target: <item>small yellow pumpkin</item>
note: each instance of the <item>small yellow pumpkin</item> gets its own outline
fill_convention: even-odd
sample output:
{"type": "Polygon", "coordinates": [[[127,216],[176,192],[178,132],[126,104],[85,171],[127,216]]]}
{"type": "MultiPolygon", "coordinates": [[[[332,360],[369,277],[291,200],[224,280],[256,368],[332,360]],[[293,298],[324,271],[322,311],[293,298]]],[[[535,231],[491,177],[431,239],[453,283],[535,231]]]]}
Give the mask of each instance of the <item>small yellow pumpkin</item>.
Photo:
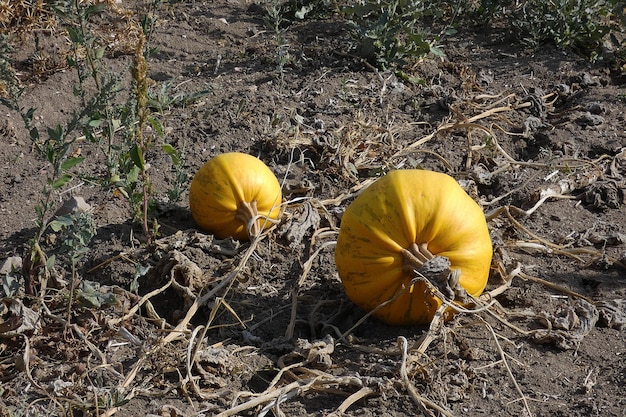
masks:
{"type": "Polygon", "coordinates": [[[479,296],[486,286],[492,258],[492,247],[485,217],[482,210],[451,176],[426,170],[395,170],[379,179],[361,193],[347,208],[342,218],[335,254],[335,262],[347,296],[355,304],[367,311],[373,310],[389,300],[393,300],[374,312],[374,316],[389,324],[400,325],[429,324],[441,302],[423,281],[413,281],[416,269],[424,262],[436,256],[448,257],[451,271],[460,270],[459,283],[470,295],[479,296]]]}
{"type": "Polygon", "coordinates": [[[231,152],[218,155],[205,163],[195,175],[191,183],[189,195],[189,204],[192,215],[197,224],[203,229],[219,238],[231,237],[244,240],[257,235],[263,230],[271,226],[280,217],[282,197],[281,186],[272,171],[258,158],[244,153],[231,152]]]}

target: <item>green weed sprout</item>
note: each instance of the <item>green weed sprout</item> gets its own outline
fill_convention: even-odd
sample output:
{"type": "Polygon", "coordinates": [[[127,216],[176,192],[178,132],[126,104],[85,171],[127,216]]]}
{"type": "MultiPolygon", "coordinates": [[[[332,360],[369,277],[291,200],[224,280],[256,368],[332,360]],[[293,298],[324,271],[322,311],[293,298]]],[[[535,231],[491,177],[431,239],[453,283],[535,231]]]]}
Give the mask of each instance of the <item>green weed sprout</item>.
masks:
{"type": "Polygon", "coordinates": [[[424,2],[411,0],[369,0],[347,7],[342,10],[351,25],[353,39],[357,42],[356,52],[371,64],[381,69],[400,68],[405,65],[411,60],[416,60],[425,56],[430,53],[441,54],[439,50],[433,47],[425,38],[425,31],[420,28],[420,20],[424,15],[424,2]]]}

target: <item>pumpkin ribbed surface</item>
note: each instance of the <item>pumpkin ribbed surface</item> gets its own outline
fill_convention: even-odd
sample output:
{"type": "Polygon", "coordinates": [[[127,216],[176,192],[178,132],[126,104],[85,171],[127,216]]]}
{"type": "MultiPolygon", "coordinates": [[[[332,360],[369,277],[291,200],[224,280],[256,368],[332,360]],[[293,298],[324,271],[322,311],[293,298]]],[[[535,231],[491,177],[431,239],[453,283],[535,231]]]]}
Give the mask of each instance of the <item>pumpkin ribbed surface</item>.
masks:
{"type": "Polygon", "coordinates": [[[434,255],[444,256],[450,260],[451,270],[460,269],[459,283],[470,295],[479,296],[486,286],[492,257],[492,246],[485,218],[482,210],[452,177],[445,174],[422,170],[396,170],[379,179],[357,197],[348,207],[343,215],[335,253],[336,265],[348,298],[358,306],[368,311],[391,299],[405,289],[395,300],[376,311],[374,315],[386,323],[399,325],[428,324],[442,302],[430,292],[424,282],[411,283],[416,274],[402,269],[405,261],[402,250],[421,245],[434,255]]]}

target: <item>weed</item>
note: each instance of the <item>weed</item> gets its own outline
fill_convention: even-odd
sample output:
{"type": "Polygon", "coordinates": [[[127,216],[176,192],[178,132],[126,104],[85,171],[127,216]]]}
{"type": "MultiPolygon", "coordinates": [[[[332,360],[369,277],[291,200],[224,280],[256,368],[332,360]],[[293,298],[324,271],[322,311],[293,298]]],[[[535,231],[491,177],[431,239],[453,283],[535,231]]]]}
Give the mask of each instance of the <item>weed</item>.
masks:
{"type": "Polygon", "coordinates": [[[176,107],[184,107],[189,105],[195,103],[209,94],[213,91],[211,86],[205,89],[196,92],[171,94],[172,87],[171,82],[166,82],[161,84],[158,89],[151,88],[148,93],[148,107],[153,111],[161,113],[176,107]]]}
{"type": "Polygon", "coordinates": [[[71,323],[71,316],[73,300],[77,282],[77,278],[76,267],[79,259],[88,252],[88,247],[89,243],[96,233],[96,228],[94,219],[92,213],[88,212],[76,212],[69,214],[56,217],[49,225],[51,230],[59,235],[56,238],[60,243],[58,250],[59,255],[69,257],[68,262],[71,268],[70,281],[69,300],[67,306],[67,322],[71,323]]]}
{"type": "Polygon", "coordinates": [[[511,24],[523,42],[533,47],[548,43],[552,43],[560,47],[570,47],[580,51],[592,51],[596,49],[605,35],[610,31],[609,21],[604,19],[609,16],[616,0],[556,0],[547,2],[542,0],[529,0],[511,14],[511,24]]]}
{"type": "Polygon", "coordinates": [[[102,104],[101,95],[97,94],[87,103],[85,108],[81,111],[74,112],[65,125],[58,124],[54,127],[48,127],[43,138],[38,128],[33,125],[34,108],[24,109],[20,103],[20,98],[23,92],[8,59],[10,49],[6,43],[6,39],[3,39],[1,50],[0,69],[3,81],[4,90],[1,99],[3,104],[19,113],[31,137],[33,148],[51,168],[46,171],[47,178],[42,191],[42,197],[35,209],[37,216],[35,223],[37,230],[35,235],[30,242],[30,253],[26,261],[26,266],[25,270],[29,272],[26,285],[27,294],[36,295],[36,283],[40,284],[41,291],[45,290],[46,282],[54,265],[55,257],[47,257],[40,245],[44,234],[50,225],[52,210],[55,204],[54,197],[56,192],[60,190],[74,178],[72,171],[74,167],[82,162],[85,158],[73,156],[71,151],[76,140],[72,133],[81,127],[91,109],[100,109],[102,104]]]}
{"type": "Polygon", "coordinates": [[[21,90],[18,79],[9,57],[12,52],[12,48],[7,39],[7,35],[0,35],[0,102],[10,108],[19,107],[15,100],[21,95],[21,90]]]}
{"type": "Polygon", "coordinates": [[[174,181],[170,189],[167,190],[167,196],[170,203],[175,203],[180,200],[184,185],[188,183],[189,176],[184,167],[185,165],[185,152],[184,145],[179,151],[170,144],[163,144],[161,149],[169,155],[175,170],[175,174],[174,181]]]}
{"type": "Polygon", "coordinates": [[[21,258],[16,258],[20,260],[14,262],[9,258],[10,263],[5,264],[0,279],[2,280],[2,284],[0,290],[0,298],[9,297],[14,297],[19,294],[20,289],[22,284],[21,279],[21,258]]]}
{"type": "MultiPolygon", "coordinates": [[[[133,16],[128,16],[124,10],[113,8],[114,12],[127,19],[126,38],[132,40],[129,45],[133,55],[131,70],[132,80],[132,88],[124,105],[114,105],[114,100],[121,90],[113,88],[119,84],[119,77],[111,71],[103,71],[98,64],[105,53],[105,48],[99,45],[96,24],[91,21],[92,16],[102,12],[107,4],[85,5],[76,0],[64,3],[64,8],[56,8],[67,28],[72,45],[72,53],[67,63],[76,70],[79,81],[74,93],[84,99],[85,91],[84,81],[91,79],[96,91],[102,96],[105,106],[97,109],[91,108],[90,117],[85,129],[85,138],[102,146],[107,157],[108,177],[104,184],[111,185],[128,200],[134,221],[141,224],[146,241],[150,242],[157,226],[151,227],[149,219],[154,203],[152,197],[152,186],[149,173],[150,164],[146,162],[145,155],[153,148],[155,135],[163,135],[163,128],[159,120],[153,114],[149,95],[151,83],[147,75],[147,57],[152,51],[148,44],[155,25],[155,13],[148,13],[139,21],[133,16]],[[118,136],[121,130],[121,141],[118,136]]],[[[152,1],[151,7],[158,7],[159,1],[152,1]]]]}
{"type": "Polygon", "coordinates": [[[129,157],[139,171],[141,194],[141,214],[135,218],[141,220],[145,237],[149,243],[153,234],[148,223],[148,216],[152,187],[148,171],[149,165],[146,164],[144,155],[153,146],[153,134],[146,134],[146,128],[149,123],[155,133],[162,135],[163,129],[159,120],[151,116],[151,112],[148,106],[148,96],[149,82],[147,74],[148,65],[146,59],[147,41],[155,22],[146,17],[142,22],[141,29],[138,33],[138,41],[133,58],[133,63],[131,71],[134,83],[135,113],[137,117],[137,123],[133,123],[130,132],[134,144],[130,149],[129,157]]]}
{"type": "Polygon", "coordinates": [[[277,1],[273,1],[268,5],[266,7],[266,24],[273,32],[276,45],[276,66],[279,79],[282,85],[284,82],[284,76],[286,72],[285,67],[292,61],[292,57],[289,52],[290,45],[288,43],[285,37],[285,33],[286,29],[283,27],[289,22],[283,18],[284,12],[281,5],[279,5],[277,1]]]}
{"type": "MultiPolygon", "coordinates": [[[[36,211],[36,232],[29,244],[29,254],[24,263],[26,293],[44,296],[48,279],[52,276],[56,260],[60,257],[71,269],[71,288],[68,309],[70,315],[76,279],[76,262],[87,250],[89,241],[95,232],[92,218],[86,216],[68,217],[54,215],[55,197],[65,190],[76,177],[75,169],[85,158],[75,153],[77,140],[86,140],[102,148],[106,156],[107,176],[104,180],[97,178],[95,182],[114,189],[127,198],[133,214],[133,220],[141,224],[146,241],[150,242],[158,229],[158,223],[148,221],[154,205],[152,185],[149,174],[150,165],[144,157],[154,146],[156,136],[163,134],[163,128],[153,113],[150,100],[150,81],[147,75],[147,57],[151,51],[148,45],[155,23],[154,19],[146,17],[140,21],[108,2],[93,4],[76,0],[61,0],[49,3],[48,7],[53,7],[61,29],[65,30],[69,40],[69,51],[66,57],[68,67],[77,75],[77,81],[72,91],[80,100],[80,105],[70,113],[69,119],[52,127],[41,129],[33,124],[36,108],[23,108],[21,101],[23,90],[10,61],[11,50],[7,37],[0,38],[0,101],[20,114],[32,141],[32,148],[48,166],[46,179],[36,211]],[[98,17],[105,12],[112,12],[127,21],[126,37],[133,46],[132,90],[123,90],[120,76],[101,64],[107,51],[99,34],[98,17]],[[42,248],[44,236],[49,229],[63,236],[50,250],[50,256],[42,248]],[[127,100],[120,105],[120,94],[127,91],[127,100]]],[[[170,156],[176,171],[175,183],[167,195],[171,201],[179,199],[186,176],[183,169],[184,153],[167,144],[163,149],[170,156]]],[[[10,291],[14,291],[12,282],[5,280],[10,291]]]]}
{"type": "Polygon", "coordinates": [[[470,0],[446,0],[442,1],[428,0],[425,8],[435,17],[456,21],[454,26],[458,28],[464,26],[476,27],[481,26],[487,26],[496,22],[507,16],[511,2],[504,0],[482,0],[478,1],[470,0]]]}
{"type": "Polygon", "coordinates": [[[439,50],[433,47],[432,42],[427,41],[425,31],[420,28],[420,20],[425,14],[424,2],[417,0],[368,0],[342,9],[352,28],[352,35],[357,43],[356,50],[359,55],[367,59],[369,63],[383,69],[401,67],[432,52],[438,54],[442,54],[439,50]]]}
{"type": "Polygon", "coordinates": [[[92,79],[98,92],[102,90],[99,63],[105,52],[105,47],[98,44],[98,39],[89,29],[90,18],[98,15],[104,11],[106,4],[83,5],[77,0],[69,1],[65,1],[59,1],[53,4],[53,9],[60,18],[66,28],[69,39],[71,43],[71,52],[67,57],[67,62],[70,67],[75,69],[78,77],[78,84],[74,89],[74,94],[81,97],[84,106],[86,105],[85,100],[86,95],[85,82],[88,78],[92,79]]]}

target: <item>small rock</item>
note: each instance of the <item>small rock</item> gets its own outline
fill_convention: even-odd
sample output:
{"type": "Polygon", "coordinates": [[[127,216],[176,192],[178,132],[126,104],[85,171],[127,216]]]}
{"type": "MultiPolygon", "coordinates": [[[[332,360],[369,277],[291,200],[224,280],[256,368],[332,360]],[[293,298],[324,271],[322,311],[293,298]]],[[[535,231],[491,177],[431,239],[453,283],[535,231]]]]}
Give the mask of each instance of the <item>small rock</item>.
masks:
{"type": "Polygon", "coordinates": [[[476,80],[477,84],[481,86],[486,87],[490,85],[494,82],[494,77],[491,71],[486,71],[480,70],[478,76],[476,80]]]}
{"type": "Polygon", "coordinates": [[[546,125],[539,117],[533,116],[529,116],[522,124],[522,133],[523,137],[528,138],[535,132],[542,128],[546,127],[546,125]]]}
{"type": "Polygon", "coordinates": [[[17,270],[21,270],[22,266],[22,258],[18,256],[13,256],[6,259],[0,268],[0,275],[3,275],[11,273],[13,271],[17,270]]]}
{"type": "Polygon", "coordinates": [[[584,105],[584,107],[585,111],[589,112],[589,113],[598,115],[601,114],[606,113],[606,109],[604,105],[598,102],[590,102],[584,105]]]}
{"type": "Polygon", "coordinates": [[[583,87],[596,86],[600,83],[595,79],[591,75],[587,73],[584,73],[580,75],[580,83],[583,87]]]}
{"type": "Polygon", "coordinates": [[[55,217],[62,216],[78,212],[86,212],[91,210],[91,206],[85,201],[83,197],[75,196],[65,201],[63,205],[55,212],[55,217]]]}
{"type": "Polygon", "coordinates": [[[571,89],[569,85],[565,84],[559,84],[555,86],[554,91],[560,96],[567,96],[571,93],[571,89]]]}
{"type": "Polygon", "coordinates": [[[595,126],[603,124],[606,120],[601,116],[594,114],[589,113],[591,112],[587,112],[575,120],[580,125],[584,127],[589,126],[595,126]]]}

